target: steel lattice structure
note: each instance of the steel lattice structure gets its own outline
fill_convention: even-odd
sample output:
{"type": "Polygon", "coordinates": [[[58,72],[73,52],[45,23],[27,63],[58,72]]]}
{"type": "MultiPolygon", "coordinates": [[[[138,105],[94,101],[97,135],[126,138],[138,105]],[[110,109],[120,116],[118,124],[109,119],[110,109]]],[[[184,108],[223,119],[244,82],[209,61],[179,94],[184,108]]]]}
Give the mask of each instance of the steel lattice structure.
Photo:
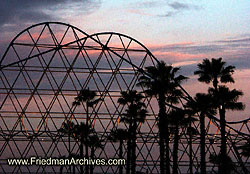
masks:
{"type": "MultiPolygon", "coordinates": [[[[12,172],[17,173],[27,172],[43,173],[48,172],[57,173],[61,166],[7,166],[7,158],[28,158],[32,156],[37,156],[45,158],[66,156],[70,153],[79,154],[79,143],[72,138],[69,143],[67,135],[63,135],[58,131],[66,120],[71,120],[77,124],[86,120],[86,108],[82,104],[79,108],[71,105],[80,90],[88,88],[95,91],[103,100],[92,109],[90,115],[92,125],[103,141],[104,149],[96,149],[95,154],[96,158],[118,158],[118,144],[107,139],[111,129],[127,127],[118,121],[125,108],[117,103],[121,91],[125,91],[129,89],[135,89],[143,92],[143,87],[136,86],[139,77],[145,67],[155,65],[158,61],[146,47],[136,40],[123,34],[111,32],[99,33],[90,35],[75,27],[67,24],[56,22],[47,22],[34,25],[20,32],[11,42],[0,62],[0,140],[0,173],[12,172]]],[[[137,172],[159,173],[159,160],[158,130],[156,122],[158,110],[156,98],[144,98],[149,114],[144,124],[139,125],[137,143],[137,172]]],[[[240,154],[237,147],[245,143],[249,136],[249,119],[237,122],[231,122],[227,124],[228,152],[237,166],[238,173],[250,172],[248,159],[240,154]]],[[[181,132],[179,155],[179,170],[183,173],[189,173],[189,157],[192,153],[193,163],[193,171],[199,171],[199,140],[199,135],[192,136],[192,150],[188,141],[190,137],[186,133],[186,127],[181,132]]],[[[207,129],[206,138],[207,158],[210,154],[219,152],[220,134],[217,117],[206,118],[207,129]]],[[[118,166],[95,166],[94,173],[118,173],[118,166]]],[[[218,169],[214,164],[208,163],[208,170],[214,172],[218,169]]],[[[185,90],[186,97],[182,98],[183,104],[190,97],[185,90]]],[[[192,126],[199,131],[199,123],[195,122],[192,126]]],[[[72,168],[65,166],[62,171],[70,172],[72,168]]],[[[81,171],[78,165],[76,172],[81,171]]],[[[169,146],[172,148],[172,138],[169,146]]],[[[126,150],[124,150],[124,159],[126,156],[126,150]]]]}

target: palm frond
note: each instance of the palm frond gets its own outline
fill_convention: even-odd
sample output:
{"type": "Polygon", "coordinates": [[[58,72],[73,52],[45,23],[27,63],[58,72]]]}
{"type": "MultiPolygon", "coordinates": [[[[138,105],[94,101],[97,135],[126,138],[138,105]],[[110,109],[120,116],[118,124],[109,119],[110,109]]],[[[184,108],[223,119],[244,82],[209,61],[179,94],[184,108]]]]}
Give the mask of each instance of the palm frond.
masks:
{"type": "Polygon", "coordinates": [[[206,59],[203,60],[203,62],[198,64],[198,70],[194,72],[195,75],[199,75],[199,76],[198,80],[201,82],[209,83],[213,81],[213,84],[216,86],[219,79],[221,83],[226,83],[231,82],[229,83],[234,83],[234,79],[233,79],[232,75],[234,72],[235,67],[233,66],[226,66],[226,62],[222,61],[222,58],[217,58],[219,59],[212,58],[212,60],[206,59]]]}

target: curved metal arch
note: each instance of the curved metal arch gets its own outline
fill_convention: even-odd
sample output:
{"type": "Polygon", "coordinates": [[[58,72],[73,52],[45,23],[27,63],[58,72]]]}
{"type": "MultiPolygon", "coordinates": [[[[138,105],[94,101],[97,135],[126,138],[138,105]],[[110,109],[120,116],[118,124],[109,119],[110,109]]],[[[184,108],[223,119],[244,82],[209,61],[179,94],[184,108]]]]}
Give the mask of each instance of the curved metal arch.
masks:
{"type": "MultiPolygon", "coordinates": [[[[24,33],[28,31],[32,28],[34,28],[41,25],[45,25],[55,24],[67,26],[72,28],[76,29],[85,35],[86,35],[86,37],[77,39],[77,40],[67,43],[63,45],[59,45],[62,47],[70,45],[86,39],[90,38],[97,43],[102,47],[105,49],[109,49],[112,52],[118,56],[122,59],[126,61],[134,67],[138,69],[140,71],[146,74],[148,74],[142,69],[141,69],[137,66],[131,62],[128,61],[112,50],[111,50],[102,43],[93,37],[100,35],[108,35],[106,34],[122,36],[127,38],[133,41],[139,45],[144,49],[146,50],[147,54],[153,58],[156,62],[160,62],[159,61],[147,48],[147,47],[137,40],[127,35],[121,33],[113,32],[106,32],[96,33],[89,35],[85,32],[78,28],[69,24],[64,23],[60,22],[44,22],[42,23],[35,24],[25,29],[15,36],[13,40],[10,43],[0,61],[0,69],[16,64],[20,61],[11,63],[7,65],[2,66],[2,63],[11,46],[12,46],[15,40],[24,33]]],[[[33,55],[33,56],[20,60],[23,61],[24,61],[32,58],[37,56],[38,55],[33,55]]],[[[40,54],[48,53],[48,52],[56,50],[58,48],[54,48],[40,54]]]]}
{"type": "MultiPolygon", "coordinates": [[[[38,56],[39,54],[31,56],[28,57],[16,62],[11,63],[7,65],[1,66],[2,63],[9,49],[13,44],[16,39],[24,33],[28,31],[32,28],[34,28],[38,26],[45,25],[56,24],[70,27],[75,29],[86,35],[86,37],[77,39],[77,40],[62,45],[61,44],[59,49],[62,47],[70,45],[83,40],[86,39],[90,38],[91,39],[97,43],[104,49],[106,49],[110,51],[128,63],[132,65],[131,66],[135,67],[138,71],[144,74],[149,76],[149,74],[142,69],[140,68],[136,65],[132,63],[132,62],[125,59],[114,51],[105,45],[100,41],[94,38],[95,36],[106,35],[111,35],[109,36],[116,35],[121,36],[129,39],[132,41],[133,41],[143,48],[147,54],[153,58],[158,64],[159,62],[158,58],[157,60],[156,58],[147,47],[137,40],[127,35],[121,33],[113,32],[104,32],[96,33],[89,35],[85,32],[78,28],[69,24],[64,23],[60,22],[44,22],[42,23],[35,24],[25,29],[18,34],[11,42],[5,52],[1,60],[0,61],[0,70],[4,68],[18,63],[22,61],[28,60],[38,56]]],[[[187,100],[186,99],[192,100],[192,98],[184,88],[180,85],[179,86],[182,90],[182,91],[188,96],[183,99],[187,100]]],[[[53,48],[47,51],[42,53],[40,54],[44,54],[55,50],[59,48],[53,48]]],[[[172,107],[171,105],[168,106],[172,107]]]]}
{"type": "Polygon", "coordinates": [[[225,123],[229,124],[236,124],[248,122],[250,121],[250,118],[242,120],[239,121],[227,122],[225,123]]]}
{"type": "MultiPolygon", "coordinates": [[[[60,22],[43,22],[41,23],[35,24],[28,27],[17,34],[12,40],[8,46],[2,57],[0,61],[0,69],[1,69],[7,66],[3,66],[2,67],[2,63],[8,52],[10,48],[13,44],[18,38],[20,36],[24,33],[28,31],[33,28],[43,25],[47,25],[54,24],[70,27],[77,30],[88,37],[90,36],[85,32],[77,27],[74,26],[66,23],[60,22]]],[[[6,65],[9,66],[11,65],[6,65]]],[[[12,62],[11,66],[12,64],[13,64],[12,62]]]]}
{"type": "Polygon", "coordinates": [[[125,34],[116,32],[98,32],[100,33],[95,33],[90,35],[90,37],[92,37],[100,35],[104,35],[108,34],[113,35],[117,35],[125,37],[132,40],[138,44],[145,49],[147,53],[155,59],[155,61],[159,62],[159,61],[151,52],[148,48],[136,39],[125,34]]]}

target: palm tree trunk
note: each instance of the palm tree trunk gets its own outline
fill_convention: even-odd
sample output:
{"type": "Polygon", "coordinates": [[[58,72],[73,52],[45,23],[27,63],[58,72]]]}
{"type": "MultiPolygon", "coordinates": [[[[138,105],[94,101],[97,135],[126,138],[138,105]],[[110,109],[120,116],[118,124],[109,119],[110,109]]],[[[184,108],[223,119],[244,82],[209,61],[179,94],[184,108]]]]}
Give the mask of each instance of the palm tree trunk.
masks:
{"type": "MultiPolygon", "coordinates": [[[[70,134],[69,132],[68,137],[69,148],[69,152],[68,156],[72,156],[71,155],[70,149],[71,151],[70,146],[70,134]]],[[[71,164],[69,167],[69,171],[71,174],[71,164]]]]}
{"type": "Polygon", "coordinates": [[[63,174],[63,165],[61,165],[60,168],[60,174],[63,174]]]}
{"type": "MultiPolygon", "coordinates": [[[[126,174],[130,174],[131,166],[131,147],[132,149],[131,144],[132,138],[131,134],[129,135],[128,139],[127,144],[127,163],[126,170],[126,174]]],[[[129,128],[129,132],[130,134],[131,132],[132,128],[131,126],[132,126],[130,123],[129,128]]]]}
{"type": "Polygon", "coordinates": [[[213,82],[213,86],[216,91],[218,91],[218,79],[216,78],[214,78],[213,82]]]}
{"type": "Polygon", "coordinates": [[[222,174],[227,174],[227,168],[226,163],[227,163],[226,159],[227,151],[227,147],[226,143],[227,141],[225,128],[226,126],[225,113],[225,109],[223,105],[221,105],[219,109],[220,119],[221,135],[221,148],[220,153],[222,158],[221,165],[220,167],[219,165],[219,173],[222,174]]]}
{"type": "Polygon", "coordinates": [[[160,173],[162,174],[166,174],[164,173],[170,174],[170,170],[169,147],[169,137],[168,126],[168,122],[166,118],[166,109],[165,102],[166,98],[164,94],[164,93],[159,95],[158,106],[159,104],[159,115],[158,113],[159,120],[158,125],[159,123],[159,133],[160,157],[160,173]],[[164,138],[166,141],[166,148],[165,150],[164,138]],[[166,160],[165,158],[166,156],[166,160]],[[166,166],[165,164],[166,162],[166,166]]]}
{"type": "MultiPolygon", "coordinates": [[[[160,143],[159,141],[160,151],[160,172],[161,174],[165,174],[165,154],[164,141],[162,128],[161,127],[163,126],[159,126],[159,139],[160,143]]],[[[159,119],[159,121],[159,125],[161,121],[160,120],[161,120],[163,119],[159,119]]],[[[167,160],[169,160],[168,158],[167,160]]]]}
{"type": "MultiPolygon", "coordinates": [[[[94,157],[94,147],[91,147],[91,158],[93,161],[94,157]]],[[[92,165],[90,165],[90,174],[93,174],[94,166],[92,165]]]]}
{"type": "MultiPolygon", "coordinates": [[[[88,123],[89,125],[89,113],[88,108],[89,110],[88,102],[86,102],[86,108],[87,114],[86,112],[87,116],[86,123],[87,130],[86,128],[85,139],[86,142],[85,147],[85,155],[86,159],[89,159],[88,150],[88,141],[87,140],[89,135],[87,134],[89,134],[88,130],[89,126],[88,123]]],[[[89,167],[87,164],[85,167],[86,172],[85,170],[85,173],[88,174],[89,174],[89,167]]]]}
{"type": "MultiPolygon", "coordinates": [[[[79,146],[80,150],[80,158],[83,159],[83,141],[84,137],[81,133],[80,148],[79,146]]],[[[83,165],[81,165],[80,168],[80,173],[83,174],[83,165]]]]}
{"type": "MultiPolygon", "coordinates": [[[[123,140],[121,139],[120,138],[119,151],[119,158],[122,159],[123,157],[123,146],[122,148],[123,144],[123,140]]],[[[119,174],[123,174],[123,167],[121,164],[119,167],[119,174]]]]}
{"type": "Polygon", "coordinates": [[[74,164],[73,166],[73,174],[75,174],[75,170],[76,166],[74,164]]]}
{"type": "Polygon", "coordinates": [[[189,173],[192,174],[193,174],[193,161],[192,148],[193,148],[192,145],[192,137],[193,137],[191,129],[191,123],[193,122],[190,122],[189,125],[189,130],[190,128],[189,135],[189,143],[188,141],[189,147],[189,173]]]}
{"type": "Polygon", "coordinates": [[[206,174],[206,156],[205,141],[205,116],[204,112],[201,112],[200,115],[200,142],[201,148],[200,146],[201,150],[200,148],[201,165],[201,169],[200,169],[202,174],[206,174]]]}
{"type": "MultiPolygon", "coordinates": [[[[169,148],[170,150],[169,146],[170,138],[169,134],[168,123],[166,123],[166,120],[165,122],[167,126],[164,127],[166,127],[165,130],[166,128],[165,133],[165,145],[163,146],[165,153],[165,161],[164,165],[166,166],[165,169],[166,167],[165,171],[166,169],[166,174],[170,174],[170,156],[169,152],[170,152],[169,148]]],[[[164,141],[163,142],[164,144],[164,141]]]]}
{"type": "Polygon", "coordinates": [[[132,132],[133,134],[132,139],[133,137],[132,142],[132,150],[131,154],[132,158],[131,163],[131,174],[135,174],[136,172],[136,123],[134,123],[133,126],[133,132],[132,132]]]}
{"type": "Polygon", "coordinates": [[[127,163],[126,170],[126,174],[130,174],[130,170],[131,160],[131,140],[129,137],[127,144],[127,163]]]}
{"type": "Polygon", "coordinates": [[[179,130],[178,125],[176,125],[174,138],[173,157],[173,174],[178,174],[178,153],[179,137],[179,130]]]}
{"type": "MultiPolygon", "coordinates": [[[[71,156],[71,152],[70,141],[70,133],[68,133],[68,145],[69,147],[68,156],[71,156]]],[[[69,167],[70,172],[71,174],[71,164],[69,167]]]]}

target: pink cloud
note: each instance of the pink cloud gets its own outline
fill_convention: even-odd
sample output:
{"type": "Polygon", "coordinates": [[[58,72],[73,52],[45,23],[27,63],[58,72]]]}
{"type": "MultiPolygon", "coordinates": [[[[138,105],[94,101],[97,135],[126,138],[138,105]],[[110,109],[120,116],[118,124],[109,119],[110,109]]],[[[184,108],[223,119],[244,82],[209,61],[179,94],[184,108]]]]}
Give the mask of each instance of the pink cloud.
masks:
{"type": "Polygon", "coordinates": [[[204,58],[207,56],[204,54],[191,54],[176,52],[166,52],[156,51],[152,53],[157,57],[163,58],[164,55],[164,59],[177,60],[184,60],[197,59],[204,58]]]}
{"type": "Polygon", "coordinates": [[[181,43],[168,44],[164,45],[156,44],[151,45],[147,45],[148,47],[148,48],[152,49],[159,48],[163,48],[177,46],[184,46],[196,44],[193,42],[179,42],[181,43]]]}
{"type": "MultiPolygon", "coordinates": [[[[22,34],[16,39],[16,42],[21,42],[19,41],[26,42],[28,41],[32,43],[32,39],[31,38],[27,32],[26,32],[22,34]]],[[[34,32],[33,34],[32,32],[32,36],[34,40],[35,41],[36,41],[40,34],[40,32],[34,32]]],[[[40,37],[40,39],[46,39],[50,36],[47,34],[43,33],[40,37]]]]}
{"type": "Polygon", "coordinates": [[[140,15],[147,16],[155,16],[149,13],[144,12],[144,11],[136,9],[129,9],[128,12],[140,15]]]}

